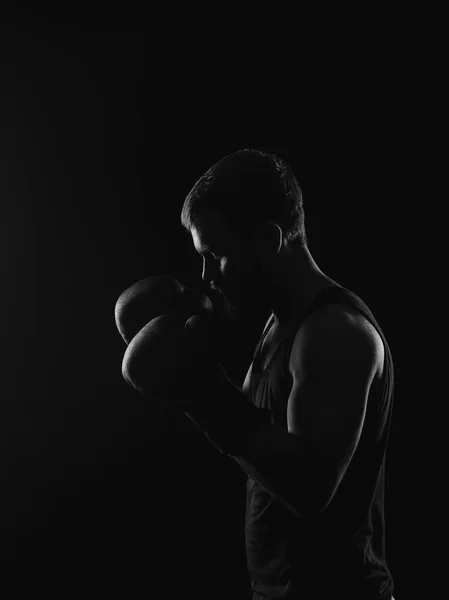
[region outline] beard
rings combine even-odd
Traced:
[[[269,283],[271,278],[259,257],[253,251],[249,250],[224,273],[222,277],[212,284],[216,301],[217,312],[224,321],[251,321],[265,313],[270,304],[268,300],[269,294]]]
[[[235,280],[228,287],[223,289],[222,294],[223,309],[225,317],[232,321],[240,321],[253,320],[256,314],[258,314],[266,308],[264,305],[267,297],[267,277],[259,270],[254,269],[250,272],[244,273]]]
[[[223,295],[223,309],[225,318],[229,320],[234,321],[242,320],[243,317],[241,304],[235,298],[233,299],[228,295]]]

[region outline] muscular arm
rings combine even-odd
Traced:
[[[188,412],[188,417],[201,428],[220,451],[235,459],[248,475],[260,483],[268,492],[296,514],[303,517],[321,512],[332,499],[356,449],[363,426],[369,389],[377,366],[381,350],[378,339],[351,322],[345,314],[330,310],[317,328],[303,330],[297,337],[293,346],[291,362],[294,382],[287,404],[288,432],[270,422],[270,412],[254,406],[243,392],[225,378],[213,401],[194,412]]]

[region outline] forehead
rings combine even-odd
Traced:
[[[202,215],[197,227],[191,228],[191,234],[195,248],[200,251],[206,249],[227,246],[231,244],[235,244],[235,237],[229,229],[220,213],[216,211],[209,211]]]

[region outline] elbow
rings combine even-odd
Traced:
[[[331,502],[335,494],[336,489],[331,492],[327,491],[323,493],[315,495],[313,499],[312,499],[308,508],[310,513],[316,516],[321,514],[327,509]]]
[[[304,519],[305,518],[315,519],[326,510],[331,502],[336,490],[328,491],[330,490],[317,489],[317,483],[315,478],[315,481],[307,486],[307,489],[312,493],[308,493],[305,498],[302,499],[301,507]]]
[[[327,505],[321,502],[312,500],[306,503],[303,501],[300,507],[300,512],[301,512],[300,516],[305,519],[312,520],[317,518],[325,509]]]
[[[304,488],[301,493],[296,490],[291,490],[290,501],[286,502],[290,510],[299,518],[307,520],[314,520],[326,509],[327,504],[322,498],[318,498],[317,495],[312,496],[304,493]],[[284,495],[284,501],[286,499]]]

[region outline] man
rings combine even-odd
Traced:
[[[257,306],[271,312],[240,393],[268,420],[247,434],[248,446],[245,452],[229,450],[208,427],[207,418],[200,423],[193,411],[187,413],[208,435],[217,448],[236,461],[247,474],[246,525],[246,553],[254,600],[287,599],[324,599],[391,600],[394,586],[385,555],[384,499],[385,457],[392,415],[394,375],[391,353],[383,332],[366,303],[325,274],[316,263],[308,249],[301,189],[290,167],[278,157],[256,150],[241,150],[222,159],[197,182],[185,200],[181,220],[203,260],[202,281],[221,294],[229,319],[245,320]],[[226,435],[232,438],[232,426]]]

